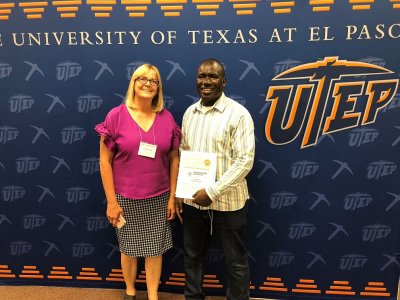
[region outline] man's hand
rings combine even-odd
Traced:
[[[204,207],[208,206],[212,204],[212,201],[206,192],[205,189],[202,189],[198,191],[192,196],[193,198],[193,203],[194,203],[200,206]]]
[[[176,215],[182,224],[183,224],[183,216],[182,218],[183,210],[183,206],[182,208],[183,203],[183,199],[181,198],[175,198],[175,211]]]

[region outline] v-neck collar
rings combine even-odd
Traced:
[[[158,113],[155,113],[155,115],[150,127],[147,130],[143,129],[143,128],[134,118],[130,112],[126,104],[125,106],[124,104],[125,108],[125,109],[129,117],[139,128],[141,130],[146,133],[150,131],[154,125],[157,117],[158,115]]]

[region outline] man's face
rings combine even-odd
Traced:
[[[226,79],[223,75],[223,71],[222,67],[218,64],[214,62],[205,62],[199,66],[197,74],[197,80],[196,84],[198,92],[202,99],[202,104],[206,106],[209,105],[213,105],[218,98],[220,97],[222,93],[226,83]]]

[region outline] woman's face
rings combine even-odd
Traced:
[[[154,71],[150,70],[150,71],[138,77],[135,81],[134,90],[135,88],[135,97],[146,98],[148,98],[152,100],[157,93],[158,89],[158,86],[159,82],[156,74]]]

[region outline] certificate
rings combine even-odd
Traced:
[[[215,153],[196,152],[186,151],[182,151],[180,157],[179,170],[177,182],[177,187],[175,195],[176,197],[181,198],[193,199],[192,195],[195,194],[198,190],[202,189],[215,182],[216,174],[217,154]]]

